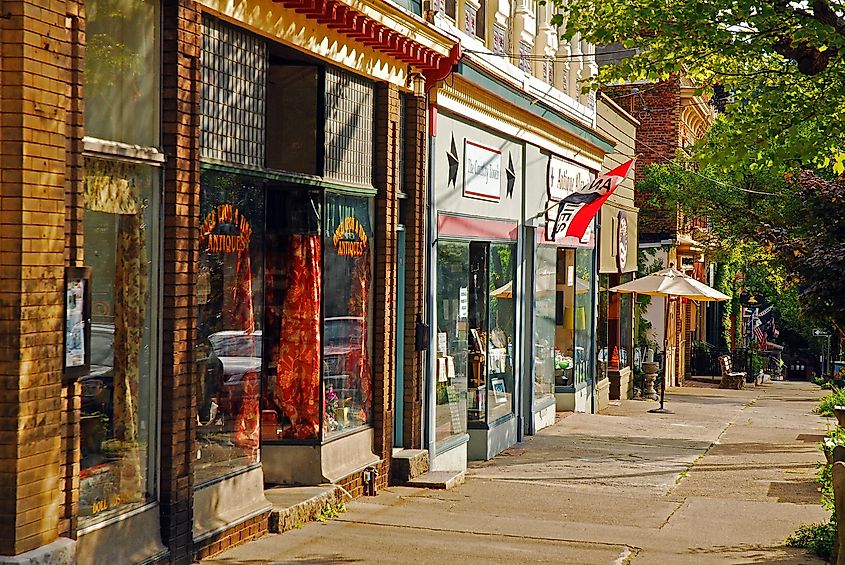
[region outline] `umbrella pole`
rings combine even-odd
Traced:
[[[664,365],[661,377],[662,380],[660,394],[660,407],[649,411],[650,413],[673,414],[674,412],[665,408],[664,407],[666,382],[666,374],[668,366],[667,360],[668,356],[669,334],[668,335],[669,321],[669,305],[670,295],[665,295],[664,300]]]

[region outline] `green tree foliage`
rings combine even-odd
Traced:
[[[845,131],[840,125],[845,109],[845,29],[842,4],[837,0],[813,0],[798,3],[785,0],[702,0],[694,2],[669,2],[662,0],[566,0],[551,0],[559,10],[557,21],[567,39],[579,34],[582,39],[597,45],[607,45],[636,50],[637,55],[603,67],[591,85],[638,80],[656,81],[682,72],[707,91],[717,87],[717,103],[727,106],[719,119],[725,127],[714,129],[709,146],[710,162],[726,171],[740,166],[751,169],[787,168],[796,164],[822,166],[833,161],[837,173],[843,170]]]
[[[709,217],[710,224],[708,245],[714,250],[714,257],[721,265],[716,287],[734,297],[738,289],[734,281],[737,272],[745,273],[743,284],[747,291],[764,296],[775,305],[781,318],[799,333],[807,333],[814,322],[828,320],[845,329],[845,218],[841,213],[845,195],[845,182],[824,179],[808,171],[777,175],[767,170],[730,175],[699,163],[685,163],[687,167],[671,164],[647,167],[647,175],[638,188],[690,215]],[[738,311],[738,303],[730,306]]]

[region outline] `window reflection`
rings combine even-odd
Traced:
[[[219,173],[204,173],[202,180],[200,203],[201,215],[201,233],[199,270],[197,287],[198,315],[198,342],[196,355],[199,378],[196,396],[197,411],[195,480],[197,484],[231,473],[258,460],[259,432],[259,397],[262,353],[263,269],[262,243],[264,206],[262,183],[248,177]]]
[[[556,264],[557,250],[554,246],[540,245],[536,250],[534,296],[534,399],[535,403],[552,396],[554,392],[555,360],[555,335],[556,327],[555,322],[556,300]]]
[[[441,240],[438,244],[437,257],[437,309],[435,387],[436,408],[435,423],[435,441],[439,443],[466,432],[468,410],[483,410],[487,392],[482,387],[480,398],[478,387],[467,393],[468,380],[469,286],[469,243],[451,242]]]
[[[92,269],[91,372],[80,380],[82,392],[80,426],[81,442],[79,513],[83,523],[133,508],[151,499],[154,491],[154,450],[151,440],[154,436],[154,406],[156,380],[152,372],[151,332],[154,271],[151,259],[156,226],[153,222],[156,215],[154,203],[155,168],[89,159],[85,162],[83,227],[85,235],[85,261]]]

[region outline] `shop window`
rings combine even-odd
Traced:
[[[264,167],[265,112],[268,58],[266,41],[257,36],[209,16],[204,16],[202,21],[203,37],[201,57],[202,79],[202,90],[201,153],[203,158],[253,167]],[[306,126],[307,120],[300,125]]]
[[[318,112],[318,104],[320,84],[318,67],[314,65],[296,64],[280,64],[271,59],[268,78],[267,123],[268,142],[266,149],[266,163],[268,168],[317,175],[321,173],[318,166],[318,160],[322,157],[318,152],[320,135],[318,131],[322,130],[322,117]]]
[[[150,147],[159,146],[159,85],[160,51],[159,38],[160,28],[159,3],[154,0],[86,0],[85,5],[86,19],[85,96],[85,129],[87,135],[102,139]]]
[[[207,172],[201,178],[200,210],[201,214],[199,268],[197,286],[197,360],[199,380],[196,395],[197,411],[195,485],[244,469],[259,459],[259,397],[262,351],[263,273],[263,241],[264,196],[262,181],[238,175]]]
[[[581,383],[588,382],[591,378],[593,367],[594,346],[595,340],[593,332],[594,319],[593,314],[593,277],[594,267],[593,263],[594,249],[590,248],[579,248],[574,251],[576,281],[574,318],[575,356],[575,383]]]
[[[514,276],[515,245],[511,244],[442,242],[439,246],[438,269],[438,359],[437,367],[438,432],[443,438],[462,432],[463,419],[456,418],[456,411],[461,411],[465,392],[466,423],[481,425],[495,421],[512,413],[514,396],[513,346],[515,334]]]
[[[554,246],[539,245],[536,252],[534,283],[534,318],[533,322],[534,334],[533,376],[534,380],[534,402],[536,403],[554,395],[554,379],[556,367],[555,350],[555,338],[556,326],[555,322],[556,300],[556,266],[557,250]]]
[[[469,311],[470,245],[463,242],[451,242],[440,240],[437,249],[437,309],[435,387],[435,442],[440,445],[451,437],[466,433],[467,425],[467,406]]]
[[[370,423],[373,394],[372,358],[373,340],[373,247],[373,199],[331,194],[326,194],[326,227],[323,243],[324,247],[325,283],[323,334],[324,436],[329,437]]]
[[[320,373],[322,276],[321,237],[320,225],[322,196],[319,191],[284,188],[267,192],[266,260],[265,273],[266,295],[266,330],[265,381],[262,420],[262,437],[266,440],[318,440],[320,431]]]
[[[489,379],[488,396],[488,421],[493,422],[512,413],[515,395],[514,380],[514,361],[513,357],[515,338],[515,282],[514,278],[515,260],[515,245],[494,243],[489,245],[489,306],[487,352],[487,363]]]
[[[368,80],[328,65],[325,70],[325,158],[323,175],[330,179],[357,185],[372,186],[373,173],[374,117],[374,84]]]
[[[157,381],[153,330],[156,318],[156,263],[158,170],[153,167],[86,158],[84,176],[84,257],[92,272],[91,372],[81,379],[80,447],[81,451],[79,509],[80,527],[137,507],[153,499],[155,482]]]
[[[599,309],[599,325],[597,329],[597,341],[600,345],[597,358],[599,366],[599,377],[601,377],[606,369],[617,370],[630,366],[632,361],[630,356],[632,345],[632,317],[633,299],[632,295],[604,291],[632,279],[632,275],[604,274],[600,276]]]
[[[556,386],[572,386],[576,384],[575,362],[577,358],[575,344],[576,308],[575,300],[577,292],[586,292],[584,283],[578,281],[575,272],[575,249],[556,248],[556,264],[555,275],[556,279],[555,332],[554,336],[555,382]]]

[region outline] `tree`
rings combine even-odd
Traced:
[[[845,329],[845,219],[841,212],[845,197],[845,181],[824,178],[810,171],[780,174],[764,171],[724,174],[712,166],[695,170],[692,163],[648,166],[647,176],[637,187],[691,215],[708,217],[710,222],[707,242],[718,262],[737,265],[746,273],[747,283],[776,303],[778,310],[796,326],[810,327],[803,314],[809,314],[811,319],[831,321],[841,330]]]
[[[845,112],[845,23],[842,0],[811,0],[797,4],[787,0],[703,0],[695,2],[667,2],[663,0],[551,0],[560,11],[556,21],[568,40],[576,35],[596,45],[616,45],[638,52],[634,56],[601,68],[597,76],[587,86],[639,80],[655,81],[680,72],[695,80],[703,89],[719,93],[718,103],[727,109],[720,118],[728,127],[714,130],[708,148],[711,162],[726,170],[739,166],[745,168],[787,168],[797,166],[823,166],[833,161],[837,172],[845,171],[845,130],[838,125]]]

